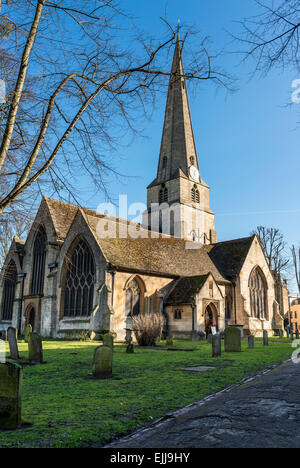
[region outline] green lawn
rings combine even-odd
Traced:
[[[135,348],[135,354],[131,355],[126,354],[124,345],[115,345],[113,376],[110,380],[92,380],[88,376],[92,368],[93,351],[98,344],[86,342],[64,342],[44,341],[44,358],[47,364],[23,368],[23,420],[33,425],[16,431],[0,431],[0,447],[74,447],[87,446],[95,442],[107,442],[112,438],[126,434],[165,414],[239,381],[246,376],[252,375],[271,364],[290,358],[293,350],[290,343],[285,340],[281,343],[270,343],[269,347],[264,347],[257,342],[255,350],[247,350],[247,342],[243,340],[243,353],[224,353],[221,358],[211,359],[211,346],[202,341],[197,343],[178,341],[174,344],[179,347],[195,348],[195,352],[173,351],[155,349]],[[216,366],[217,370],[201,373],[181,371],[182,367],[199,366]],[[20,342],[21,357],[27,358],[27,344]]]

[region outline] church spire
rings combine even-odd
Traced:
[[[182,59],[182,50],[180,38],[179,28],[178,26],[176,43],[169,84],[168,94],[165,115],[164,126],[161,145],[156,183],[161,183],[179,176],[181,170],[185,176],[190,178],[190,167],[193,166],[199,171],[198,162],[194,138],[191,119],[183,64]]]

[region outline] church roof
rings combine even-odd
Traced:
[[[206,282],[210,274],[198,276],[192,277],[188,277],[180,278],[176,283],[175,287],[173,288],[168,296],[166,303],[168,305],[185,304],[189,304],[194,302],[194,298],[196,294],[200,291]]]
[[[57,240],[64,240],[68,232],[76,214],[79,208],[76,205],[63,202],[53,199],[44,196],[44,199],[48,207],[50,215],[51,216],[55,231],[57,236]]]
[[[199,170],[196,148],[193,131],[186,84],[185,74],[182,59],[182,48],[180,38],[178,33],[172,66],[167,99],[164,124],[160,152],[157,176],[150,186],[158,184],[178,177],[180,173],[184,176],[189,178],[189,168],[192,164]]]
[[[123,270],[138,271],[142,273],[149,273],[174,277],[183,276],[196,276],[212,273],[216,280],[220,282],[227,282],[201,245],[197,248],[189,249],[185,240],[165,235],[159,235],[159,238],[151,238],[151,232],[139,227],[139,225],[115,218],[115,222],[128,223],[134,229],[140,230],[140,234],[144,234],[148,238],[132,238],[134,237],[120,238],[120,236],[103,238],[97,231],[97,227],[99,219],[99,215],[97,216],[85,213],[87,222],[95,237],[107,262],[113,266]],[[111,223],[114,223],[113,218],[110,218]]]
[[[225,278],[229,279],[238,275],[239,274],[247,256],[255,236],[251,236],[249,237],[227,241],[205,246],[204,247],[208,254],[211,259]]]

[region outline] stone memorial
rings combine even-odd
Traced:
[[[214,334],[212,338],[212,357],[220,357],[221,355],[221,338],[220,334]]]
[[[15,328],[11,327],[9,327],[7,331],[7,334],[10,351],[10,358],[13,360],[19,360],[19,356],[17,338],[17,331]]]
[[[173,346],[173,339],[171,335],[169,335],[168,337],[167,335],[166,341],[166,345],[169,346]]]
[[[15,363],[6,362],[6,363],[0,365],[0,429],[12,430],[21,427],[21,405],[22,383],[22,367]]]
[[[101,346],[96,348],[94,355],[93,372],[93,377],[97,379],[106,379],[112,377],[112,370],[113,352],[112,348],[108,346]]]
[[[268,346],[269,342],[268,336],[268,332],[265,330],[264,329],[263,336],[263,344],[264,346]]]
[[[239,328],[235,328],[234,326],[229,326],[229,327],[225,329],[224,338],[225,348],[225,352],[241,352],[241,333]]]
[[[208,344],[212,344],[212,340],[213,336],[214,335],[210,334],[207,336],[207,342]]]
[[[114,338],[112,334],[110,333],[108,333],[103,336],[103,346],[107,346],[111,348],[112,349],[113,349],[114,343]]]
[[[32,331],[32,326],[29,324],[28,324],[25,329],[24,338],[24,340],[27,344],[28,342],[28,341],[30,333],[32,333],[33,329]]]
[[[126,334],[125,341],[127,345],[126,349],[126,353],[131,354],[135,353],[134,352],[134,346],[132,342],[132,330],[130,329],[126,329]]]
[[[29,334],[28,344],[29,356],[29,361],[33,362],[34,363],[38,363],[42,364],[43,362],[43,357],[42,340],[40,336],[36,333],[33,332]]]
[[[255,340],[253,335],[249,335],[248,338],[248,345],[249,349],[254,349],[255,345]]]

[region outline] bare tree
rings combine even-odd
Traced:
[[[6,177],[6,188],[0,195],[0,215],[46,173],[56,191],[67,190],[76,198],[76,177],[79,172],[89,176],[95,187],[105,190],[105,179],[108,173],[115,169],[109,154],[120,145],[121,136],[129,130],[135,132],[136,128],[134,124],[145,111],[147,103],[151,102],[169,74],[166,57],[176,38],[176,32],[165,22],[166,32],[161,40],[152,39],[136,30],[134,40],[129,40],[133,33],[124,22],[126,17],[121,10],[117,0],[77,0],[76,5],[70,0],[53,1],[47,0],[8,0],[3,2],[0,18],[0,35],[5,38],[1,45],[5,54],[13,54],[15,66],[8,82],[7,102],[0,108],[1,117],[0,124],[0,177]],[[203,39],[197,48],[185,77],[196,80],[210,80],[219,85],[229,86],[228,76],[214,68],[214,57],[207,51],[207,40]],[[187,37],[186,33],[181,40],[183,48]]]
[[[296,248],[294,244],[291,249],[292,254],[293,262],[295,273],[296,280],[299,293],[300,295],[300,247]]]
[[[276,277],[280,277],[283,271],[287,270],[289,263],[289,259],[286,253],[286,244],[283,236],[279,229],[275,228],[269,228],[262,226],[258,226],[256,230],[251,234],[256,234],[259,239],[267,260],[270,269]]]
[[[235,37],[244,46],[242,52],[246,58],[253,57],[256,61],[256,70],[265,73],[271,69],[279,66],[283,68],[287,66],[292,66],[299,71],[300,67],[300,5],[299,0],[255,0],[258,7],[259,14],[251,18],[248,18],[241,22],[242,30],[241,34]]]

